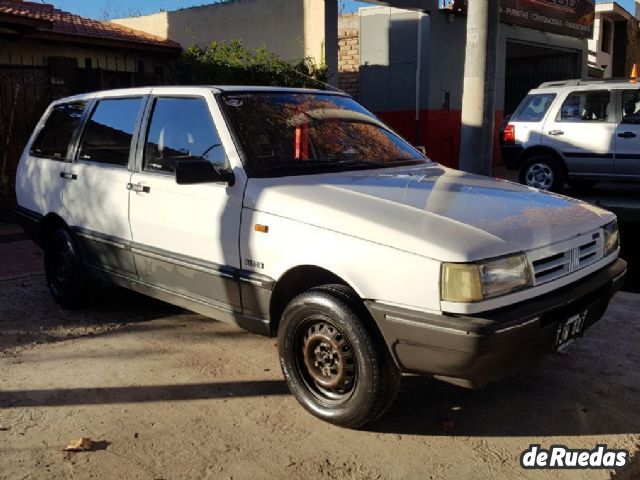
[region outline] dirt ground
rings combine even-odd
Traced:
[[[0,479],[258,479],[267,478],[386,479],[573,478],[630,480],[640,478],[640,295],[621,292],[614,300],[606,317],[564,355],[553,355],[509,381],[477,391],[469,391],[421,378],[405,377],[398,400],[384,418],[361,431],[351,431],[328,425],[307,414],[293,399],[281,378],[274,339],[260,337],[134,294],[115,289],[106,291],[94,308],[79,312],[64,312],[53,303],[38,268],[41,259],[37,249],[14,232],[0,229]],[[599,443],[630,450],[633,464],[621,471],[524,471],[519,464],[520,453],[532,443],[593,449]],[[62,453],[69,441],[84,436],[97,441],[92,452]],[[16,265],[24,265],[25,274],[16,277]]]

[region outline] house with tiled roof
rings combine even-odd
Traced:
[[[36,123],[47,106],[53,100],[78,93],[113,88],[166,84],[171,65],[181,51],[180,45],[170,40],[124,26],[83,17],[63,11],[50,4],[24,0],[0,0],[0,198],[6,189],[7,179],[11,178],[21,152]]]
[[[168,39],[112,23],[99,21],[63,11],[50,4],[31,1],[15,0],[0,0],[0,65],[53,66],[62,66],[123,72],[151,74],[158,71],[166,59],[173,58],[182,50],[178,44]]]

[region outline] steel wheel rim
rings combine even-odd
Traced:
[[[536,188],[543,190],[549,190],[554,181],[554,174],[552,169],[547,163],[535,163],[528,168],[525,176],[527,185]]]
[[[300,377],[309,391],[319,400],[324,403],[337,404],[342,403],[352,396],[357,382],[357,362],[354,349],[345,334],[327,318],[323,316],[315,316],[307,319],[298,329],[295,342],[295,363]]]

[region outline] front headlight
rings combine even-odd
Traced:
[[[443,301],[462,303],[471,303],[506,294],[532,285],[532,275],[526,255],[522,254],[513,255],[485,261],[467,264],[453,263],[443,263],[441,277],[441,296]]]
[[[620,246],[620,240],[618,227],[617,220],[614,221],[604,226],[604,257],[608,256],[616,252]]]

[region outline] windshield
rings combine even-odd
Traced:
[[[227,94],[222,96],[222,104],[244,152],[250,174],[256,176],[294,175],[314,171],[368,169],[422,163],[426,160],[419,152],[387,128],[375,117],[351,98],[331,94],[275,93],[257,93]]]

